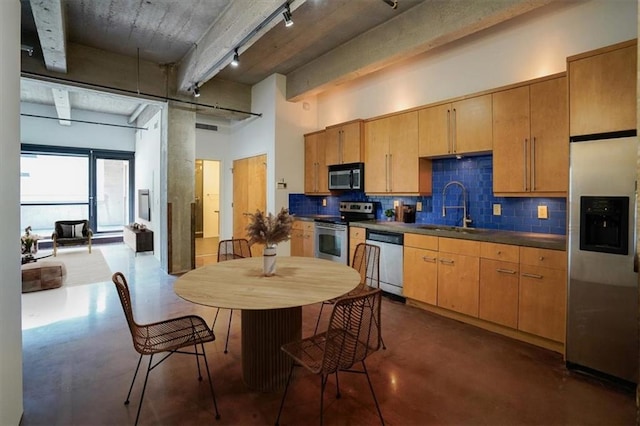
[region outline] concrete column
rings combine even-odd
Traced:
[[[187,271],[191,269],[192,232],[191,227],[191,203],[195,202],[195,127],[196,115],[195,111],[179,108],[169,103],[168,118],[168,130],[166,163],[167,177],[167,200],[171,205],[171,233],[168,237],[171,247],[169,273],[178,273]]]
[[[0,215],[2,222],[0,229],[0,268],[2,275],[0,282],[0,370],[0,425],[19,425],[23,410],[21,310],[21,296],[20,257],[18,241],[20,237],[19,203],[20,131],[19,125],[20,85],[20,1],[0,1],[0,78],[0,126],[2,133],[0,140],[0,191]]]

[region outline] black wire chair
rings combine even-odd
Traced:
[[[206,355],[204,348],[204,343],[215,341],[215,335],[202,318],[194,315],[185,316],[147,324],[137,324],[134,318],[129,288],[125,277],[121,272],[117,272],[112,275],[112,280],[116,287],[132,337],[134,348],[140,355],[134,375],[124,404],[129,405],[131,392],[137,376],[143,356],[149,354],[149,360],[135,421],[136,426],[138,422],[150,371],[156,367],[174,353],[190,354],[196,356],[198,371],[198,380],[202,381],[199,357],[203,357],[215,409],[216,419],[220,418]],[[154,364],[153,360],[154,354],[166,353],[161,359]],[[194,346],[195,352],[181,350],[190,346]],[[197,350],[200,344],[201,353]]]
[[[251,248],[247,239],[229,239],[227,240],[222,240],[219,242],[217,262],[218,262],[249,257],[252,257]],[[228,345],[233,312],[230,308],[228,327],[224,353],[228,353]],[[212,326],[212,330],[214,328],[221,308],[217,308]]]
[[[359,243],[356,247],[351,264],[353,268],[360,272],[361,277],[359,285],[354,289],[347,294],[349,295],[357,295],[379,288],[380,278],[379,268],[380,258],[380,247],[375,245],[364,243]],[[317,333],[322,315],[323,309],[326,305],[332,305],[339,299],[335,298],[322,302],[313,334]],[[385,344],[381,337],[381,342],[383,349],[386,349]]]
[[[380,323],[381,289],[375,289],[358,295],[346,296],[335,301],[327,331],[301,340],[283,345],[281,349],[294,360],[291,368],[275,424],[278,425],[293,372],[295,367],[303,367],[312,373],[320,375],[320,424],[323,424],[323,398],[328,376],[335,373],[336,381],[337,398],[341,397],[339,387],[338,372],[347,372],[365,374],[382,424],[384,425],[384,421],[364,360],[371,354],[379,349],[381,344],[380,331]],[[361,363],[361,370],[355,370],[351,368],[357,363]]]

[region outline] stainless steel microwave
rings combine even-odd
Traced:
[[[353,190],[364,191],[364,163],[351,163],[347,164],[333,165],[328,166],[328,174],[329,190]]]

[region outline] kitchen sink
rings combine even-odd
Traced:
[[[439,231],[454,232],[466,234],[476,234],[485,232],[487,230],[475,228],[465,228],[456,226],[436,225],[422,225],[417,228],[422,229],[434,231]]]

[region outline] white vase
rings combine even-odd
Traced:
[[[277,251],[275,245],[271,246],[265,246],[263,254],[263,268],[264,276],[268,276],[267,277],[275,275],[276,271],[276,257]]]

